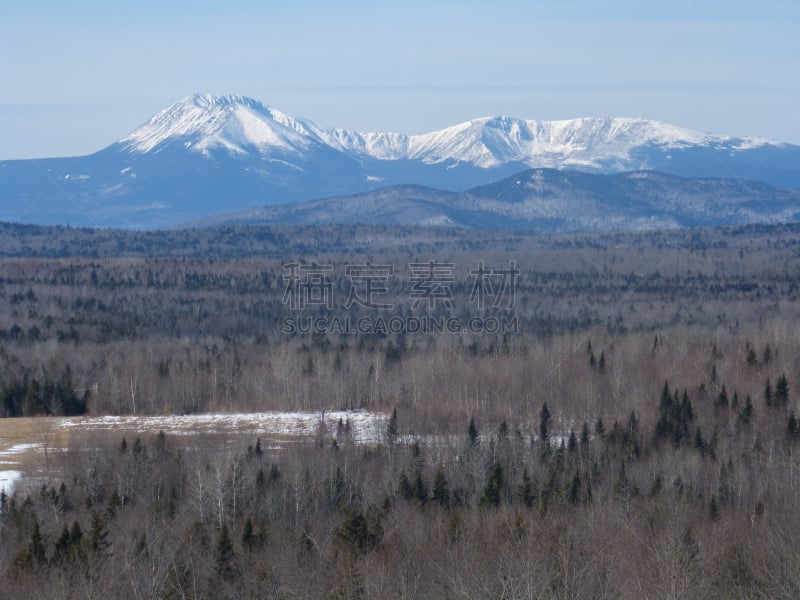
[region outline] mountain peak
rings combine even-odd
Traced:
[[[156,152],[169,145],[177,144],[190,151],[198,151],[207,156],[219,150],[232,154],[252,154],[263,155],[273,150],[296,152],[308,146],[310,131],[300,122],[249,97],[237,95],[198,94],[188,96],[157,114],[146,123],[119,142],[130,151],[141,153]]]
[[[175,104],[185,106],[191,105],[200,108],[209,108],[225,106],[240,105],[247,106],[253,108],[257,107],[264,108],[264,105],[259,101],[247,96],[231,94],[221,95],[217,95],[205,93],[196,93],[186,97]]]

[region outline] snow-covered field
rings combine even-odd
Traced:
[[[268,448],[280,448],[281,444],[321,435],[336,437],[344,434],[355,443],[370,444],[382,442],[389,416],[383,413],[354,410],[352,411],[306,412],[218,413],[190,415],[147,416],[55,417],[0,419],[0,488],[10,494],[21,478],[41,471],[46,462],[46,453],[58,452],[74,445],[80,445],[81,436],[96,432],[117,432],[130,437],[140,433],[156,433],[163,431],[166,435],[188,436],[204,434],[221,434],[233,437],[242,436],[243,441],[253,442],[259,436]]]

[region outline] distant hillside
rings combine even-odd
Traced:
[[[523,230],[548,232],[629,230],[790,222],[800,221],[800,191],[773,187],[759,182],[726,179],[686,178],[646,171],[601,175],[545,169],[532,169],[497,182],[458,193],[411,185],[395,186],[355,195],[280,206],[268,206],[233,212],[191,222],[188,226],[209,226],[223,224],[361,224],[451,226],[488,230]]]

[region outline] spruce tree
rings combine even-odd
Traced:
[[[504,475],[502,467],[499,463],[494,463],[490,469],[486,484],[482,493],[480,500],[481,506],[494,507],[498,507],[501,501],[504,485]]]
[[[753,411],[753,406],[751,398],[749,394],[747,394],[745,399],[745,403],[740,412],[738,417],[740,421],[744,424],[749,424],[752,417]]]
[[[91,527],[89,541],[90,550],[95,554],[102,554],[109,545],[107,540],[108,532],[102,517],[98,512],[92,510],[91,517]]]
[[[223,523],[220,529],[218,540],[215,553],[215,572],[220,579],[228,580],[232,579],[235,573],[234,556],[234,550],[232,541],[229,534],[227,524]]]
[[[393,442],[396,438],[398,432],[397,415],[397,411],[396,407],[394,407],[387,426],[387,438]]]
[[[534,483],[529,474],[526,465],[523,469],[522,480],[517,489],[517,496],[521,503],[527,508],[531,508],[535,501],[535,494]]]
[[[598,418],[595,424],[595,433],[598,438],[602,440],[605,436],[605,428],[604,423],[601,417]]]
[[[442,467],[440,466],[437,470],[434,481],[432,500],[437,503],[442,507],[447,508],[450,504],[450,493],[446,476]]]
[[[414,495],[414,490],[405,472],[406,471],[401,471],[399,479],[398,492],[401,497],[405,500],[411,500]]]
[[[424,505],[428,499],[428,488],[426,483],[420,470],[417,470],[414,485],[414,496],[420,505]]]
[[[701,454],[701,455],[705,456],[706,450],[706,444],[702,436],[701,430],[699,425],[696,430],[694,441],[694,446]]]
[[[778,378],[776,385],[774,397],[775,404],[778,406],[784,406],[788,403],[789,393],[789,388],[787,379],[785,373]]]
[[[575,472],[574,476],[573,476],[568,495],[568,500],[570,504],[574,505],[578,503],[580,499],[581,483],[581,479],[579,473]]]
[[[725,384],[723,383],[720,391],[715,401],[715,406],[721,408],[728,408],[729,402]]]
[[[789,416],[787,426],[787,434],[790,440],[794,442],[800,437],[800,424],[793,409]]]
[[[570,429],[570,432],[568,440],[567,447],[568,452],[573,453],[577,448],[577,438],[575,433],[573,429]]]
[[[581,432],[580,443],[583,450],[588,449],[590,441],[590,436],[588,423],[584,420]]]
[[[478,445],[478,432],[477,428],[475,424],[474,417],[471,416],[469,421],[468,428],[468,441],[470,449]]]
[[[541,408],[539,422],[539,439],[545,451],[549,450],[550,440],[549,432],[550,428],[550,424],[552,420],[552,416],[546,402],[545,402]]]
[[[244,524],[241,539],[243,547],[249,551],[252,551],[255,541],[255,536],[252,521],[248,516]]]
[[[45,548],[40,528],[38,519],[34,514],[29,549],[29,554],[33,563],[37,565],[45,564]]]

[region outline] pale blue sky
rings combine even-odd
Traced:
[[[391,4],[372,1],[298,1],[277,6],[258,1],[150,0],[126,3],[74,0],[70,3],[32,0],[0,0],[0,159],[73,155],[96,151],[127,134],[160,109],[193,92],[247,94],[293,115],[307,117],[325,126],[420,133],[476,117],[500,114],[525,118],[554,119],[582,116],[646,116],[697,129],[740,135],[758,135],[800,144],[800,0],[765,2],[678,0],[663,8],[639,1],[546,3],[499,0],[493,2],[409,0]]]

